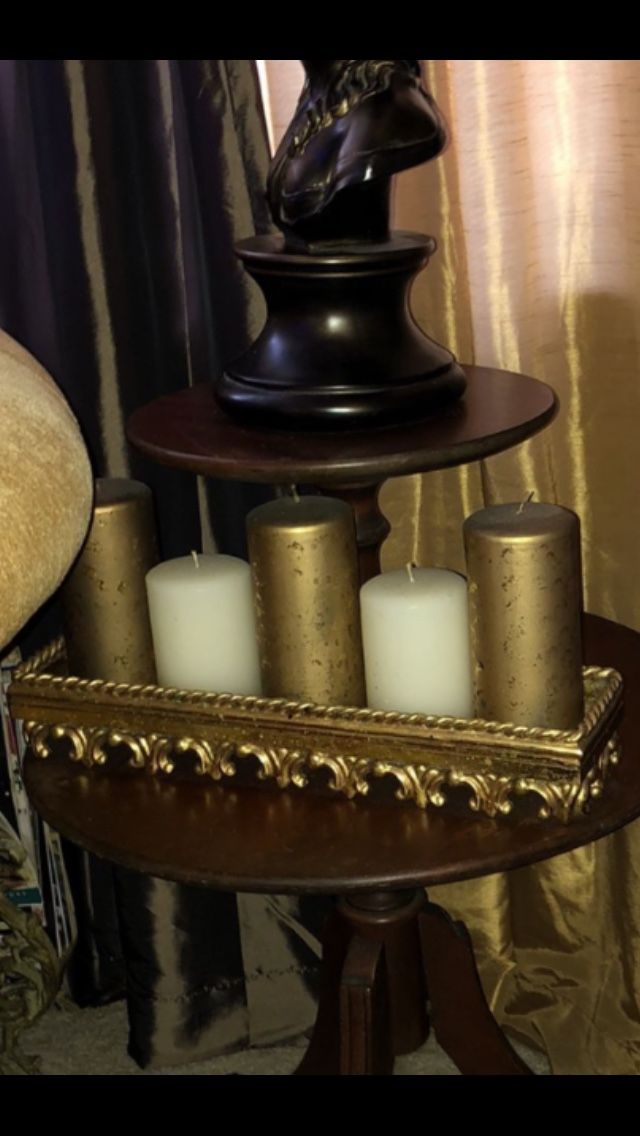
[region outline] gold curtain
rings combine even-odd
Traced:
[[[633,468],[636,430],[640,421],[638,354],[640,343],[640,198],[636,189],[640,155],[640,66],[633,60],[442,60],[426,62],[426,80],[449,121],[453,142],[443,159],[400,177],[396,197],[396,224],[436,234],[440,250],[414,289],[414,314],[434,337],[450,345],[460,359],[522,371],[549,382],[560,396],[561,412],[555,424],[532,441],[498,457],[465,468],[395,481],[386,487],[383,504],[394,528],[384,555],[384,567],[395,567],[409,559],[459,568],[464,564],[460,528],[464,516],[481,504],[522,499],[529,493],[576,509],[581,518],[586,608],[640,629],[634,567],[640,562],[640,518]],[[498,1018],[518,1035],[546,1048],[555,1073],[640,1073],[640,826],[534,868],[434,890],[433,897],[468,923],[477,946],[483,978]]]
[[[640,514],[634,472],[636,433],[639,424],[640,276],[640,66],[636,60],[425,60],[425,79],[451,126],[452,143],[442,159],[401,175],[396,188],[395,224],[436,235],[440,250],[413,289],[414,314],[425,329],[466,361],[523,371],[550,383],[560,395],[561,411],[556,423],[526,445],[476,465],[389,482],[382,501],[393,528],[384,550],[384,568],[415,562],[463,568],[462,518],[485,503],[520,500],[528,494],[574,508],[581,517],[586,607],[640,630],[635,572],[640,560]],[[546,1049],[555,1073],[640,1073],[640,828],[638,824],[613,837],[533,868],[433,890],[432,897],[468,923],[476,946],[483,980],[498,1019],[519,1036]],[[276,141],[300,84],[296,61],[266,61]]]

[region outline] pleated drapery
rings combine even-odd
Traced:
[[[524,499],[529,494],[573,508],[581,517],[586,608],[640,630],[640,514],[635,473],[636,438],[640,421],[640,192],[640,64],[635,60],[425,60],[425,80],[450,124],[452,143],[443,158],[399,176],[395,199],[395,227],[435,234],[440,249],[413,289],[413,314],[430,335],[451,347],[462,361],[522,371],[550,383],[560,396],[558,421],[533,440],[486,462],[386,483],[381,503],[394,528],[384,548],[383,567],[394,568],[408,561],[464,569],[461,527],[464,516],[485,504]],[[536,867],[433,891],[433,898],[469,924],[479,955],[483,979],[499,1020],[520,1036],[547,1049],[555,1073],[640,1073],[640,827],[637,823],[613,837]],[[276,141],[301,86],[298,61],[265,61]]]

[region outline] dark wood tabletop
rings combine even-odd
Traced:
[[[179,881],[241,891],[341,893],[381,888],[402,889],[454,881],[526,865],[596,840],[640,815],[640,634],[596,617],[586,617],[586,661],[615,667],[623,674],[626,689],[622,763],[589,815],[568,825],[553,821],[499,819],[455,814],[442,810],[423,811],[413,806],[320,796],[293,790],[232,788],[232,784],[178,782],[130,770],[115,772],[84,769],[65,759],[26,759],[25,780],[31,800],[43,817],[63,834],[94,853],[129,868]]]
[[[146,456],[158,463],[208,476],[274,484],[292,483],[334,485],[372,481],[461,464],[505,450],[541,430],[554,416],[558,405],[554,391],[545,384],[522,375],[482,367],[465,366],[468,387],[464,398],[422,421],[385,428],[338,432],[265,430],[233,420],[217,405],[212,384],[205,383],[159,398],[135,411],[127,422],[128,439]]]

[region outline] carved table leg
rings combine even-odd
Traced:
[[[417,1049],[427,1037],[426,998],[417,917],[424,903],[423,892],[380,892],[342,899],[325,932],[323,951],[323,982],[317,1019],[309,1049],[297,1071],[297,1075],[376,1074],[392,1072],[394,1056]]]
[[[383,1075],[392,1073],[394,1058],[391,1041],[388,982],[382,943],[350,932],[347,922],[336,914],[329,923],[324,939],[323,962],[323,980],[317,1017],[312,1038],[306,1054],[296,1071],[296,1075]]]
[[[468,1075],[532,1075],[532,1071],[514,1051],[492,1014],[481,986],[470,937],[464,924],[455,921],[441,908],[427,901],[418,919],[425,970],[428,982],[431,1019],[437,1041],[457,1066],[461,1073]]]
[[[393,1054],[398,1055],[412,1052],[423,1044],[428,1034],[426,1007],[426,984],[424,978],[417,917],[424,904],[423,891],[367,893],[339,901],[339,911],[356,934],[383,944],[389,994],[390,1023]]]
[[[387,1075],[393,1072],[393,1054],[390,1043],[389,996],[383,944],[356,935],[350,942],[343,969],[340,990],[340,1075]]]
[[[311,1040],[303,1059],[296,1071],[296,1075],[337,1075],[340,1071],[340,989],[343,966],[348,946],[349,936],[348,927],[336,912],[330,917],[324,929],[321,979],[318,1010]]]

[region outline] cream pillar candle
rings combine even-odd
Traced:
[[[220,693],[261,694],[261,687],[250,569],[245,561],[226,555],[202,555],[194,554],[158,564],[147,574],[146,581],[158,680],[161,685]]]
[[[361,588],[361,610],[368,705],[374,708],[441,716],[472,717],[472,688],[466,583],[462,576],[444,569],[409,567],[405,569],[385,573],[370,580]]]
[[[573,512],[552,504],[527,502],[492,506],[475,513],[465,521],[464,530],[469,586],[471,637],[475,677],[476,709],[479,716],[520,725],[570,729],[579,723],[583,710],[581,622],[582,593],[579,519]]]

